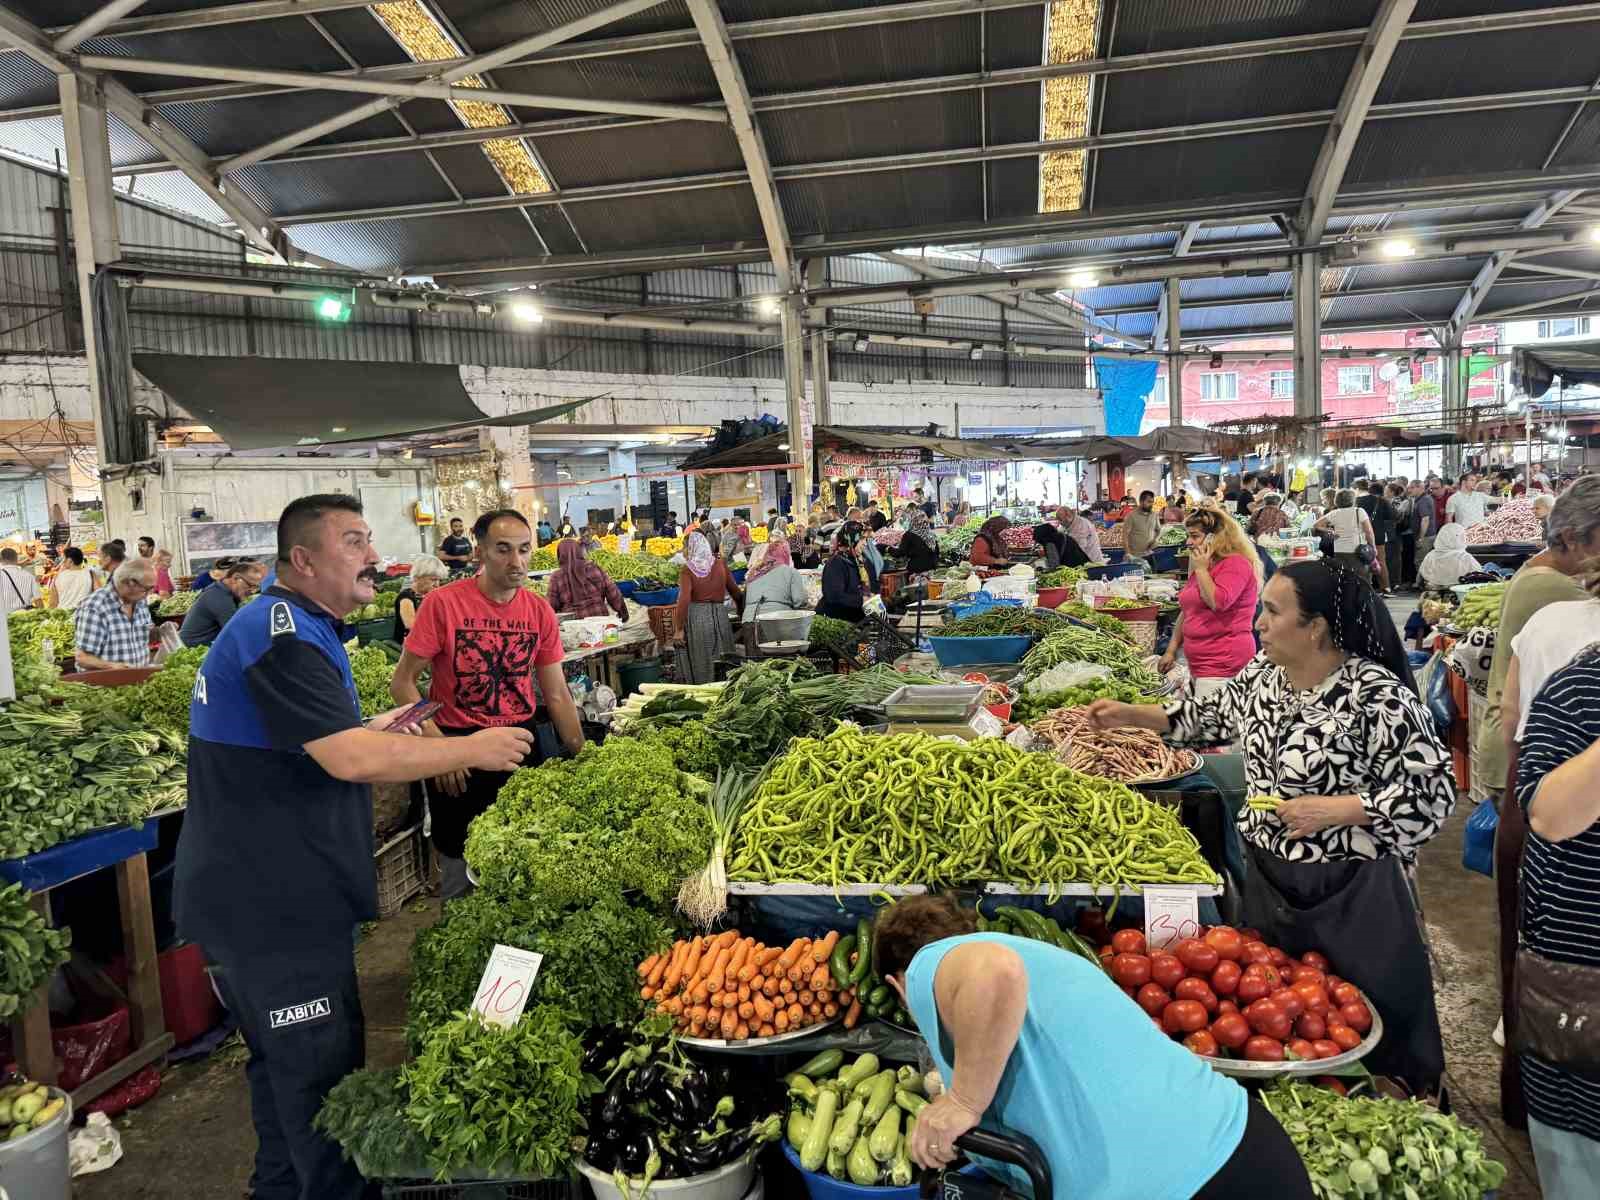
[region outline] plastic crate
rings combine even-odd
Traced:
[[[647,608],[648,621],[652,634],[662,646],[669,645],[676,634],[676,605],[656,605]]]
[[[928,639],[934,654],[942,667],[997,663],[1016,663],[1025,655],[1032,644],[1032,638],[1025,635],[962,638],[932,637]]]
[[[385,618],[360,622],[355,626],[358,641],[362,645],[389,639],[393,634],[395,622],[392,615]]]
[[[679,595],[679,589],[675,586],[647,591],[635,590],[633,598],[639,604],[647,606],[660,606],[675,605]]]
[[[638,587],[638,581],[634,580],[619,580],[615,582],[621,595],[627,598],[633,597]]]
[[[540,1180],[466,1180],[441,1183],[430,1179],[420,1179],[384,1181],[381,1186],[383,1200],[502,1200],[582,1200],[582,1184],[570,1179]]]
[[[1139,564],[1134,562],[1125,562],[1121,563],[1110,563],[1103,565],[1092,565],[1085,568],[1085,574],[1088,579],[1095,580],[1112,580],[1125,575],[1139,573],[1144,569]]]
[[[1171,572],[1177,569],[1178,546],[1158,546],[1151,549],[1146,558],[1155,572]]]
[[[426,887],[428,876],[427,844],[420,821],[385,842],[375,853],[379,918],[386,918],[399,911],[403,904]]]

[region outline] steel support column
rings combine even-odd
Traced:
[[[81,310],[98,465],[110,466],[108,423],[126,420],[127,414],[108,410],[108,400],[101,385],[102,375],[114,370],[131,370],[131,364],[103,363],[93,284],[100,265],[121,259],[115,199],[112,182],[105,95],[95,84],[71,73],[58,76],[67,157],[76,282]],[[126,345],[115,348],[126,356]]]
[[[1445,346],[1442,358],[1441,394],[1444,422],[1447,428],[1458,435],[1466,407],[1462,349],[1459,344]],[[1463,459],[1462,445],[1458,442],[1446,443],[1443,449],[1444,472],[1453,477],[1460,475]]]
[[[832,425],[830,351],[829,339],[824,329],[812,330],[810,337],[811,364],[813,387],[813,417],[815,424]],[[807,289],[823,286],[827,283],[827,258],[809,259],[804,265],[803,278]],[[821,315],[825,325],[827,316],[825,310]],[[803,510],[796,508],[796,516]]]
[[[800,467],[790,472],[793,493],[791,501],[792,511],[797,514],[805,512],[810,498],[812,482],[812,405],[805,391],[805,337],[801,307],[803,302],[797,294],[784,297],[782,305],[783,351],[787,427],[789,432],[790,461],[801,463]]]
[[[1182,355],[1181,326],[1180,281],[1176,278],[1167,280],[1164,286],[1163,303],[1166,324],[1164,330],[1157,330],[1158,335],[1164,334],[1167,357],[1167,381],[1169,425],[1175,427],[1183,425],[1182,374],[1185,360]]]
[[[1323,415],[1320,344],[1322,319],[1320,285],[1322,254],[1308,253],[1297,258],[1293,274],[1294,353],[1294,413],[1297,418],[1316,419]],[[1303,452],[1309,455],[1320,454],[1321,431],[1312,425],[1302,432],[1300,442]]]

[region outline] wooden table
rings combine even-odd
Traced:
[[[618,640],[610,643],[575,649],[564,654],[562,661],[563,667],[593,659],[596,663],[597,682],[603,682],[620,695],[621,690],[616,671],[618,655],[627,652],[630,657],[642,657],[653,652],[656,641],[648,626],[634,625],[620,629]]]
[[[125,826],[93,833],[31,856],[0,862],[0,879],[20,883],[32,892],[32,903],[45,919],[50,921],[49,889],[108,867],[116,872],[124,954],[128,962],[129,979],[125,994],[129,1015],[132,1049],[128,1056],[80,1084],[71,1094],[75,1108],[99,1096],[149,1064],[161,1060],[174,1043],[165,1027],[146,852],[156,846],[158,823],[152,819],[139,831]],[[39,988],[32,1004],[13,1020],[13,1045],[19,1068],[32,1080],[54,1084],[59,1077],[50,1032],[47,979]]]

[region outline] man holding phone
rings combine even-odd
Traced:
[[[473,526],[478,574],[430,591],[419,609],[391,682],[391,694],[398,703],[412,704],[421,698],[418,681],[425,668],[431,672],[431,699],[442,703],[437,718],[422,727],[425,734],[457,738],[490,728],[520,728],[535,736],[540,715],[534,682],[565,751],[576,754],[584,741],[578,715],[560,665],[564,654],[554,611],[542,597],[525,587],[534,534],[525,516],[511,509],[482,515]],[[449,899],[468,891],[464,847],[469,822],[491,805],[511,770],[461,769],[439,773],[429,788],[433,844],[441,859],[441,897]],[[536,748],[531,763],[541,760]]]
[[[216,964],[215,978],[251,1052],[246,1070],[258,1145],[250,1192],[258,1200],[352,1200],[374,1194],[337,1146],[311,1125],[329,1089],[364,1062],[364,1027],[354,959],[353,929],[378,915],[369,783],[411,781],[460,770],[512,771],[529,752],[533,738],[523,729],[485,728],[472,737],[447,741],[386,732],[399,710],[362,722],[340,615],[373,601],[379,560],[358,499],[340,494],[295,499],[279,517],[277,584],[234,615],[217,637],[198,672],[191,704],[187,812],[177,851],[175,901],[177,927]]]

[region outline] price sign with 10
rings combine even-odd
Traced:
[[[510,1027],[519,1019],[527,1003],[535,979],[542,963],[542,954],[500,944],[495,944],[471,1007],[488,1022]]]

